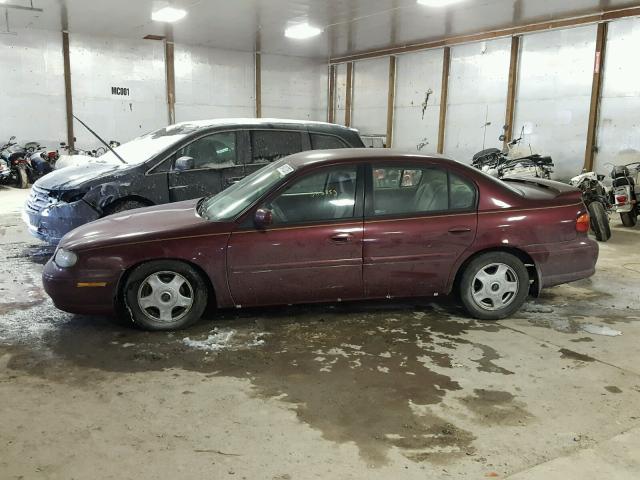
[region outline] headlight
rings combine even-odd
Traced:
[[[72,267],[77,263],[78,257],[75,253],[69,251],[62,248],[59,248],[56,252],[54,256],[54,261],[56,265],[62,268],[68,268]]]

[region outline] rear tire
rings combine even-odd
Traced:
[[[17,168],[16,177],[16,186],[21,189],[25,189],[28,188],[29,181],[28,176],[26,169],[26,168],[21,166]]]
[[[529,290],[529,275],[523,262],[514,255],[504,252],[491,252],[481,255],[470,262],[465,269],[462,275],[459,288],[459,296],[466,310],[475,318],[482,320],[499,320],[510,316],[520,308],[528,296]]]
[[[631,212],[621,213],[620,215],[622,222],[625,227],[634,227],[637,223],[637,215],[633,211]]]
[[[191,266],[183,262],[172,260],[160,260],[146,263],[135,268],[128,277],[123,289],[123,302],[134,324],[146,330],[158,331],[183,329],[197,322],[201,317],[208,303],[208,289],[201,275]]]
[[[595,201],[589,204],[588,209],[591,220],[591,228],[595,234],[597,240],[603,242],[610,240],[611,234],[609,220],[603,205],[599,201]]]

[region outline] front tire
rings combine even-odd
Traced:
[[[634,211],[630,212],[622,213],[620,214],[621,220],[622,222],[625,227],[634,227],[637,223],[637,216]]]
[[[202,276],[191,266],[183,262],[171,260],[161,260],[147,263],[135,268],[128,277],[123,290],[123,300],[134,324],[144,329],[154,331],[183,329],[197,322],[201,317],[207,305],[208,299],[208,289]]]
[[[107,216],[131,210],[148,207],[148,205],[142,202],[134,200],[125,200],[116,202],[104,208],[104,215]]]
[[[460,298],[466,310],[475,318],[482,320],[499,320],[510,316],[520,308],[528,296],[529,288],[529,275],[523,262],[514,255],[504,252],[491,252],[481,255],[471,261],[465,269],[462,275],[459,287]]]
[[[28,188],[29,181],[27,172],[25,167],[21,166],[17,168],[16,175],[16,186],[21,189],[25,189]]]
[[[591,220],[591,227],[598,241],[605,242],[609,240],[611,236],[611,232],[609,222],[609,220],[603,205],[599,201],[595,201],[589,204],[588,209]]]

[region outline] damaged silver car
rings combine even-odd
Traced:
[[[363,143],[356,130],[326,123],[265,119],[229,119],[181,123],[161,129],[127,143],[83,166],[63,168],[43,177],[34,184],[22,216],[33,236],[52,244],[57,244],[66,233],[84,224],[115,213],[148,206],[198,198],[217,193],[269,163],[291,154],[307,150],[362,147]]]

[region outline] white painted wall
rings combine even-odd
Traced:
[[[216,49],[175,44],[176,111],[176,121],[200,120],[224,117],[255,117],[255,70],[253,53]]]
[[[507,96],[511,42],[509,38],[451,47],[451,60],[444,154],[465,163],[470,163],[474,154],[485,148],[501,147],[498,137],[503,133]]]
[[[14,134],[19,143],[37,141],[50,148],[56,148],[60,141],[66,141],[66,115],[62,47],[62,34],[58,32],[26,30],[19,30],[16,35],[0,35],[0,104],[2,108],[2,116],[0,122],[0,142],[4,143]]]
[[[396,94],[394,118],[394,134],[393,147],[397,149],[415,152],[420,151],[424,153],[435,153],[437,149],[440,103],[442,83],[443,49],[439,49],[397,56],[396,69]],[[423,112],[423,105],[429,91],[431,91],[426,107]]]
[[[288,119],[326,121],[327,116],[328,72],[326,61],[322,60],[278,55],[263,54],[261,59],[262,97],[262,117],[284,118]]]
[[[568,179],[580,173],[584,164],[594,60],[596,33],[596,25],[582,27],[532,34],[523,37],[514,128],[514,135],[518,136],[523,126],[525,135],[524,147],[530,145],[535,152],[552,156],[556,166],[555,178]]]
[[[342,125],[345,125],[347,86],[347,68],[346,64],[336,65],[336,74],[335,97],[335,123]]]
[[[352,112],[352,126],[359,130],[362,135],[386,135],[389,69],[389,58],[383,58],[354,62],[354,86]]]
[[[595,169],[600,173],[608,175],[612,168],[610,164],[624,164],[640,161],[640,64],[638,60],[640,45],[640,19],[635,18],[613,22],[609,26],[605,60],[602,95],[597,142],[598,152],[596,156]]]
[[[70,55],[74,113],[108,141],[117,140],[123,143],[143,134],[166,125],[168,120],[166,97],[166,80],[163,43],[158,41],[120,39],[70,34]],[[101,145],[94,137],[76,122],[75,131],[78,148],[84,148]],[[130,88],[130,96],[114,96],[111,91],[112,86]]]

